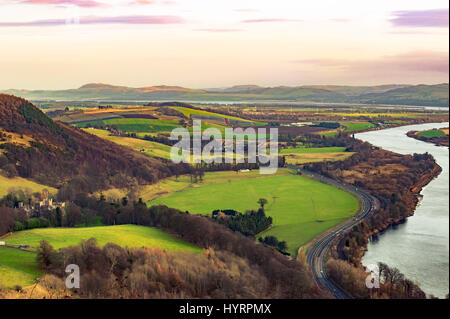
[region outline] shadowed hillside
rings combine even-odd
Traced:
[[[91,192],[111,187],[126,187],[132,184],[147,184],[155,182],[162,178],[172,175],[176,171],[183,172],[187,168],[183,166],[176,166],[170,162],[148,157],[130,149],[102,139],[76,128],[58,122],[54,122],[32,104],[23,99],[7,95],[0,95],[0,168],[11,177],[18,175],[22,177],[32,179],[40,183],[56,187],[62,187],[67,197],[72,197],[74,192]]]

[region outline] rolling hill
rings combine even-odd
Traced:
[[[2,135],[0,141],[0,169],[7,172],[12,177],[17,176],[33,180],[39,183],[62,189],[66,197],[70,198],[82,191],[91,192],[112,187],[125,187],[131,183],[150,184],[164,177],[171,176],[175,170],[183,170],[183,166],[177,166],[168,161],[152,158],[131,149],[103,139],[77,128],[52,120],[29,102],[23,99],[8,95],[0,95],[0,131]]]
[[[166,100],[179,101],[205,101],[209,102],[258,101],[304,102],[329,103],[346,103],[385,104],[423,106],[436,106],[449,107],[449,88],[448,83],[433,85],[390,85],[368,86],[351,86],[319,85],[290,87],[286,86],[270,87],[262,87],[254,85],[241,85],[220,89],[207,89],[203,90],[186,88],[177,86],[152,86],[135,88],[98,83],[85,84],[78,89],[60,90],[7,90],[2,93],[11,94],[33,100],[114,100],[123,101],[127,100],[148,101],[162,101]]]

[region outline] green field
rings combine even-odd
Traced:
[[[206,174],[204,183],[191,185],[187,182],[178,182],[179,184],[186,183],[185,188],[179,187],[174,191],[167,187],[164,194],[149,202],[149,205],[163,204],[175,208],[192,213],[208,215],[215,209],[233,209],[243,212],[247,210],[258,208],[257,199],[262,198],[267,198],[266,214],[273,218],[273,228],[267,231],[263,235],[275,235],[281,240],[286,240],[288,244],[288,250],[291,254],[296,255],[298,248],[319,234],[349,218],[357,212],[359,205],[358,200],[346,192],[301,176],[293,175],[290,170],[282,169],[276,174],[267,176],[259,175],[256,170],[248,173],[221,172],[218,179],[214,173]]]
[[[340,124],[346,127],[345,132],[352,132],[364,130],[376,127],[376,125],[371,123],[342,123]]]
[[[25,189],[29,189],[33,192],[37,192],[46,189],[51,193],[56,194],[57,190],[55,188],[37,183],[33,181],[26,179],[20,177],[8,178],[2,175],[0,169],[0,197],[7,195],[10,189],[18,189],[20,188]]]
[[[332,153],[345,152],[346,147],[329,147],[313,148],[297,147],[299,148],[294,148],[280,149],[279,153],[283,154],[304,153]]]
[[[36,255],[35,253],[12,248],[0,247],[0,285],[10,289],[16,285],[25,286],[33,284],[36,278],[40,277],[42,275],[38,267],[35,259]]]
[[[14,233],[1,238],[8,245],[29,245],[33,251],[38,247],[41,240],[47,240],[55,249],[79,244],[83,240],[87,240],[91,238],[96,238],[99,245],[104,245],[111,242],[124,247],[140,247],[144,246],[151,247],[159,247],[166,250],[175,251],[182,250],[196,252],[201,252],[200,248],[180,240],[165,232],[159,229],[148,227],[132,225],[122,225],[118,226],[109,226],[82,228],[51,228],[27,230]],[[12,248],[0,247],[0,285],[11,289],[15,285],[25,286],[33,284],[36,278],[42,275],[36,263],[36,253]]]
[[[171,147],[164,144],[159,143],[136,138],[125,137],[119,136],[111,136],[108,130],[88,128],[83,130],[89,133],[105,139],[120,145],[126,146],[131,148],[139,152],[143,151],[143,153],[151,156],[169,159]]]
[[[231,119],[240,121],[251,122],[251,121],[243,119],[236,117],[226,115],[202,110],[194,109],[183,107],[172,107],[170,108],[180,112],[185,116],[189,118],[192,115],[199,115],[216,117],[223,118]]]
[[[82,128],[91,127],[96,125],[101,126],[114,126],[120,130],[128,132],[142,132],[146,133],[159,132],[169,132],[176,128],[180,126],[176,120],[164,120],[154,119],[132,118],[118,118],[116,119],[100,120],[84,122],[74,124],[78,127]]]
[[[237,121],[244,122],[243,125],[246,121],[249,125],[266,125],[266,123],[256,122],[255,122],[237,117],[233,116],[226,115],[218,113],[215,113],[207,111],[182,107],[171,107],[171,108],[180,112],[185,116],[189,118],[192,115],[198,115],[202,116],[215,117],[225,119],[233,120]]]
[[[47,240],[55,249],[79,244],[81,240],[86,240],[92,238],[96,238],[100,246],[110,242],[123,246],[133,247],[154,246],[169,250],[179,250],[200,251],[200,248],[196,247],[176,238],[169,234],[159,229],[148,227],[132,225],[121,225],[117,226],[92,227],[86,228],[49,228],[35,229],[17,232],[7,236],[2,239],[6,244],[15,245],[29,245],[33,248],[37,248],[41,240]]]
[[[360,112],[343,113],[335,112],[331,113],[329,112],[326,112],[322,113],[315,113],[317,114],[321,114],[331,116],[352,117],[359,117],[380,118],[386,117],[399,118],[418,118],[424,115],[417,113],[403,113],[399,112],[387,113],[380,113],[372,112],[374,113]]]
[[[447,134],[444,131],[440,130],[427,130],[429,131],[424,131],[417,133],[417,135],[428,138],[433,138],[445,136]]]

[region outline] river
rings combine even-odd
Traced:
[[[355,137],[387,150],[402,154],[423,153],[427,152],[433,155],[436,161],[443,169],[442,173],[435,179],[422,189],[423,198],[416,209],[414,216],[408,218],[406,223],[397,226],[388,230],[376,240],[370,242],[367,251],[362,260],[363,265],[375,264],[379,261],[399,269],[407,278],[417,282],[426,293],[443,299],[449,292],[449,151],[447,147],[438,147],[433,144],[420,141],[406,136],[407,131],[448,127],[449,123],[427,124],[406,126],[383,130],[356,134]]]

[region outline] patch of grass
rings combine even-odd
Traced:
[[[160,143],[135,138],[116,136],[111,136],[107,130],[89,128],[84,130],[89,133],[105,139],[120,145],[126,146],[140,152],[143,150],[145,154],[156,157],[159,157],[169,159],[170,157],[170,151],[171,147]]]
[[[341,161],[346,159],[354,154],[353,152],[330,152],[328,153],[325,152],[321,153],[300,153],[282,154],[286,159],[287,164],[301,164],[319,162],[326,162]]]
[[[36,255],[34,252],[30,252],[13,248],[0,247],[0,284],[7,288],[11,288],[17,285],[24,287],[33,284],[36,278],[39,278],[42,274],[36,262]]]
[[[367,123],[359,122],[357,123],[340,123],[347,128],[343,131],[346,132],[352,132],[364,130],[376,127],[376,125],[371,123]]]
[[[188,108],[182,107],[170,107],[180,112],[184,115],[189,118],[192,115],[196,115],[208,117],[216,117],[220,119],[227,119],[242,122],[240,123],[244,126],[248,125],[261,126],[267,125],[267,123],[260,122],[256,122],[249,120],[233,116],[226,115],[202,110]]]
[[[417,133],[417,135],[428,138],[433,138],[445,136],[446,134],[444,131],[435,129],[437,130],[432,130],[424,131]]]
[[[407,121],[397,120],[392,120],[390,121],[383,121],[384,124],[405,124],[409,123]]]
[[[339,131],[335,130],[336,131],[330,131],[322,133],[319,135],[326,136],[334,136],[338,135]]]
[[[141,118],[114,118],[116,119],[101,120],[84,122],[75,124],[77,127],[84,128],[96,125],[101,126],[105,126],[107,125],[117,127],[119,130],[129,132],[141,132],[145,133],[160,132],[169,132],[178,127],[179,127],[178,121],[174,120],[145,119]]]
[[[304,177],[291,174],[287,169],[281,169],[277,174],[268,176],[262,175],[257,176],[258,171],[247,173],[222,172],[218,177],[214,173],[206,174],[204,183],[191,185],[185,182],[177,182],[185,184],[185,189],[179,188],[176,192],[166,187],[166,194],[162,194],[148,204],[151,205],[161,204],[198,214],[209,215],[214,209],[233,209],[243,212],[247,210],[259,208],[257,202],[259,198],[267,198],[266,214],[273,218],[273,228],[263,235],[277,233],[278,240],[287,240],[289,252],[296,256],[298,248],[325,230],[338,224],[344,219],[353,216],[359,208],[359,201],[351,195],[341,190]]]
[[[17,189],[20,188],[24,189],[29,188],[33,192],[37,192],[46,189],[51,193],[56,194],[57,190],[53,187],[42,185],[30,180],[19,177],[9,178],[3,176],[0,169],[0,197],[6,196],[11,188]]]
[[[324,112],[322,113],[315,113],[317,114],[333,116],[350,117],[361,117],[378,118],[382,117],[403,118],[418,118],[423,116],[422,114],[418,113],[403,113],[399,112],[387,113],[363,113],[365,112],[341,113],[338,112],[334,113]]]
[[[15,245],[24,244],[29,245],[33,248],[37,248],[41,240],[47,240],[55,249],[79,244],[81,240],[87,240],[91,238],[96,238],[98,243],[102,246],[110,242],[121,246],[136,247],[148,246],[149,247],[158,247],[169,250],[184,250],[198,252],[202,249],[176,238],[160,229],[148,227],[132,225],[120,225],[118,226],[111,226],[80,228],[55,228],[35,229],[17,232],[11,234],[1,239],[8,244]]]
[[[331,153],[344,152],[346,148],[344,147],[328,147],[314,148],[299,147],[295,148],[292,148],[282,149],[278,152],[282,154],[305,153]]]
[[[202,110],[194,109],[183,107],[171,107],[171,108],[180,112],[184,115],[189,118],[192,115],[196,115],[207,116],[223,118],[229,119],[246,122],[251,122],[251,121],[232,116],[216,113],[211,112]]]
[[[297,255],[298,249],[299,248],[308,242],[319,234],[323,233],[345,221],[348,218],[338,218],[322,221],[312,221],[300,223],[296,223],[279,225],[270,229],[257,237],[274,236],[278,238],[282,238],[288,243],[297,243],[294,247],[288,246],[288,252],[292,255]]]

